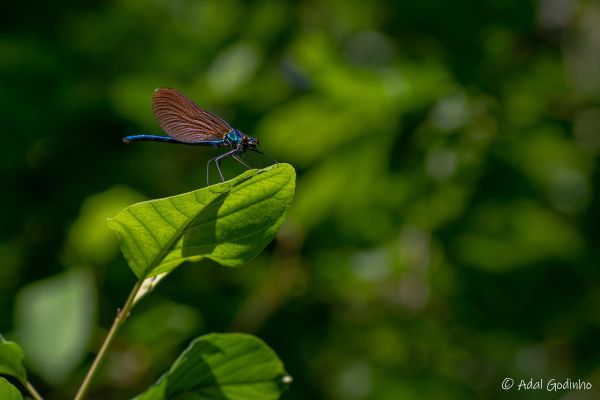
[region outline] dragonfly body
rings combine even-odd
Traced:
[[[127,143],[138,141],[151,141],[169,143],[200,146],[215,147],[223,147],[238,148],[243,151],[249,148],[255,148],[258,143],[258,139],[243,134],[236,129],[232,129],[223,139],[206,140],[193,142],[182,142],[169,136],[164,136],[144,134],[130,136],[123,138],[123,141]]]
[[[153,109],[156,117],[162,129],[166,132],[169,136],[142,134],[125,137],[123,141],[127,143],[141,141],[149,141],[221,148],[229,148],[229,151],[208,161],[207,166],[207,180],[209,184],[209,171],[210,163],[214,161],[221,181],[225,181],[220,166],[220,161],[225,158],[232,157],[246,167],[251,168],[239,156],[247,150],[251,150],[265,155],[256,148],[259,142],[257,138],[246,135],[234,128],[217,116],[201,109],[181,93],[174,89],[162,88],[156,91],[153,98]]]

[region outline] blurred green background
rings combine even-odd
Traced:
[[[573,399],[599,398],[600,374],[599,166],[600,140],[600,4],[592,1],[559,0],[439,1],[171,1],[116,0],[112,1],[12,2],[0,14],[0,163],[2,182],[0,238],[0,332],[24,345],[33,381],[50,400],[69,398],[75,391],[118,308],[135,282],[104,220],[135,201],[172,195],[205,186],[205,163],[217,150],[149,143],[122,144],[121,137],[138,133],[161,133],[150,108],[153,89],[163,86],[178,88],[203,107],[219,114],[246,133],[260,137],[262,150],[297,167],[297,197],[277,240],[251,264],[232,270],[209,262],[186,265],[175,272],[135,309],[95,382],[89,399],[125,399],[149,386],[193,337],[212,331],[240,331],[256,333],[274,348],[295,380],[285,399],[556,399],[568,392],[500,390],[503,377],[590,380],[596,389],[574,393]],[[229,178],[242,171],[231,159],[224,164]],[[255,165],[266,166],[269,160],[254,158]]]

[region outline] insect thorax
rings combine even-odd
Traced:
[[[238,130],[234,129],[233,128],[230,132],[225,135],[225,141],[230,145],[234,147],[235,147],[240,143],[242,139],[242,135]]]

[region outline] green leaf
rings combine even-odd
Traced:
[[[87,354],[88,347],[95,324],[96,304],[95,286],[91,274],[83,268],[66,272],[28,285],[16,297],[16,334],[27,354],[30,368],[48,382],[54,384],[62,383]]]
[[[0,374],[12,376],[17,378],[22,382],[27,382],[27,376],[24,364],[24,353],[20,346],[16,342],[6,341],[0,334]]]
[[[251,335],[232,333],[230,334],[209,334],[196,339],[179,357],[168,372],[159,379],[157,383],[148,390],[134,399],[136,400],[164,400],[168,399],[187,400],[263,400],[278,399],[291,380],[278,356],[261,340]]]
[[[0,399],[5,400],[24,400],[19,390],[4,378],[0,377]]]
[[[184,261],[198,261],[206,257],[226,266],[238,266],[256,256],[272,239],[285,218],[285,214],[293,198],[295,183],[295,170],[288,164],[278,164],[261,170],[249,170],[230,181],[172,197],[138,203],[127,208],[108,221],[109,226],[117,233],[122,251],[129,265],[138,278],[143,279],[170,272]]]

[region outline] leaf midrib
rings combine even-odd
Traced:
[[[143,272],[145,276],[141,279],[145,279],[153,269],[155,269],[166,256],[171,247],[178,241],[182,233],[198,214],[204,209],[225,194],[229,193],[231,189],[216,196],[203,205],[194,215],[188,217],[187,214],[185,223],[181,224],[180,228],[175,228],[175,232],[167,242],[165,246],[161,248],[159,252],[146,269]],[[142,224],[146,230],[150,231],[148,227],[144,224]],[[197,196],[195,194],[195,201],[199,204]],[[172,199],[169,199],[169,203],[173,204]],[[161,218],[166,221],[166,220],[161,214]],[[174,226],[169,223],[169,225]]]

